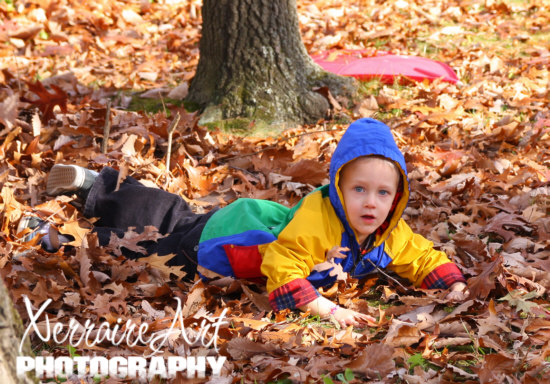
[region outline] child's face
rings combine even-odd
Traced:
[[[396,168],[390,161],[372,157],[363,157],[345,165],[341,171],[339,185],[344,200],[347,217],[351,226],[357,234],[361,243],[385,221],[390,211],[398,186],[400,176]]]

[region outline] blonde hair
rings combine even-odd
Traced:
[[[398,175],[399,179],[398,180],[397,191],[403,191],[403,173],[400,167],[397,163],[390,159],[381,155],[374,154],[370,155],[366,155],[360,156],[356,158],[343,165],[339,172],[340,175],[339,180],[339,184],[341,183],[342,177],[341,177],[346,167],[351,164],[358,160],[363,159],[368,159],[372,158],[376,159],[383,160],[391,164],[396,171]]]

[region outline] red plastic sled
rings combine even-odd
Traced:
[[[396,77],[400,76],[417,81],[422,81],[426,79],[430,81],[440,78],[445,81],[453,83],[457,83],[458,79],[456,74],[447,64],[422,57],[414,56],[395,55],[384,52],[378,52],[373,56],[372,51],[362,50],[337,50],[335,51],[329,51],[314,55],[312,55],[312,59],[326,71],[345,76],[351,76],[361,80],[378,79],[385,83],[393,83]]]

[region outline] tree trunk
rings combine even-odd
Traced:
[[[18,377],[16,371],[16,360],[17,356],[33,356],[28,339],[24,342],[21,353],[19,353],[19,348],[24,330],[21,320],[18,313],[14,307],[2,278],[0,278],[0,382],[7,384],[29,384],[39,382],[36,378],[31,375]]]
[[[204,108],[202,122],[210,122],[240,117],[272,123],[295,123],[314,122],[326,116],[330,105],[326,98],[311,89],[327,86],[333,95],[351,96],[356,89],[354,80],[327,73],[314,63],[308,55],[301,39],[295,0],[204,0],[202,10],[202,32],[199,63],[186,100]]]

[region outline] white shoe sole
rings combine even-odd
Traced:
[[[76,191],[81,188],[85,181],[85,171],[80,167],[73,165],[69,165],[56,164],[52,168],[49,174],[46,187],[46,191],[48,195],[57,195],[73,191]]]

